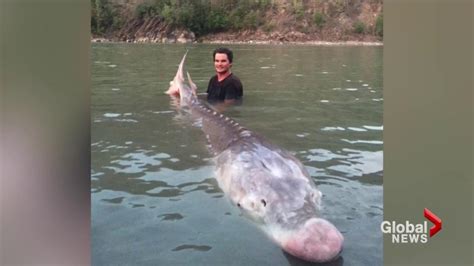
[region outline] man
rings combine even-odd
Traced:
[[[243,95],[243,88],[239,78],[232,73],[231,70],[233,59],[233,52],[227,48],[218,48],[213,51],[214,66],[217,73],[210,79],[207,90],[207,100],[212,103],[218,103],[231,104],[241,99]],[[179,87],[174,86],[173,82],[170,82],[170,87],[166,93],[179,98]]]
[[[241,82],[239,78],[232,73],[231,70],[233,59],[233,53],[230,49],[226,48],[218,48],[213,51],[214,66],[216,71],[216,75],[211,78],[208,85],[207,94],[207,100],[210,102],[216,102],[233,103],[241,99],[243,95],[243,87]]]

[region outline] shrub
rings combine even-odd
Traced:
[[[353,28],[355,33],[359,34],[363,34],[365,31],[365,24],[363,22],[359,21],[358,21],[354,23]]]
[[[301,25],[297,25],[296,27],[297,31],[298,31],[305,34],[309,34],[310,32],[310,31],[309,27],[308,27]]]
[[[294,11],[295,17],[297,21],[301,21],[304,17],[304,11],[302,7],[299,6],[294,9]]]
[[[97,34],[98,32],[98,24],[97,19],[98,21],[97,13],[96,9],[95,0],[91,0],[91,31],[93,34]]]
[[[271,0],[258,0],[256,4],[258,8],[262,9],[266,9],[271,7],[273,6],[273,2],[275,1]]]
[[[377,17],[375,27],[375,34],[378,36],[383,37],[383,15],[381,14]]]
[[[135,10],[135,17],[137,17],[139,19],[143,19],[149,17],[153,17],[153,16],[158,14],[158,12],[157,7],[149,3],[147,3],[146,2],[138,5]]]
[[[243,22],[243,27],[245,28],[252,29],[256,29],[259,25],[259,19],[258,12],[254,11],[251,11],[244,17]]]
[[[266,32],[270,32],[274,30],[275,28],[276,27],[274,23],[269,22],[269,23],[264,24],[262,28],[262,30]]]
[[[238,7],[231,11],[230,15],[229,16],[230,23],[233,29],[238,30],[240,30],[246,27],[244,22],[244,18],[251,13],[249,5],[239,5]]]
[[[225,12],[222,10],[212,10],[210,14],[208,21],[209,27],[210,32],[214,32],[222,30],[228,27],[229,25],[229,19]]]
[[[161,15],[165,21],[166,22],[171,25],[175,25],[176,21],[175,12],[174,12],[175,10],[169,5],[164,5],[163,9],[161,11]]]
[[[293,0],[292,3],[291,8],[292,12],[295,16],[295,19],[298,21],[300,21],[305,18],[304,17],[305,13],[304,12],[304,7],[302,2],[298,0]]]
[[[326,20],[323,14],[319,12],[316,12],[314,15],[313,20],[317,27],[321,28],[326,21]]]
[[[91,0],[91,29],[93,33],[102,34],[109,33],[115,29],[122,27],[125,22],[122,18],[121,14],[125,14],[125,10],[124,6],[130,6],[129,2],[140,2],[140,4],[130,4],[135,7],[132,14],[133,18],[143,20],[157,16],[161,17],[171,28],[186,28],[192,31],[197,35],[202,35],[213,32],[225,30],[230,28],[235,30],[250,29],[255,29],[263,24],[263,17],[266,11],[274,6],[274,0],[223,0],[219,1],[211,0],[154,0],[136,1],[126,0],[127,4],[123,4],[124,0]],[[300,16],[304,15],[301,3],[297,0],[293,0],[293,5],[300,7]]]
[[[95,4],[96,18],[96,27],[97,33],[101,34],[105,33],[110,29],[113,24],[113,19],[115,14],[112,5],[106,0],[96,0]]]
[[[347,5],[345,0],[330,0],[326,3],[328,4],[328,9],[327,11],[329,16],[332,17],[345,12]]]

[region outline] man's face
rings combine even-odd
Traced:
[[[215,56],[214,63],[216,72],[222,74],[223,74],[229,71],[232,65],[229,61],[227,57],[227,54],[223,53],[216,53]]]

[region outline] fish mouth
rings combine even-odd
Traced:
[[[344,239],[342,235],[335,226],[326,220],[319,218],[312,218],[307,220],[303,226],[293,232],[285,234],[286,235],[276,240],[280,243],[283,250],[292,255],[307,261],[316,262],[326,262],[334,260],[339,256],[342,251]]]

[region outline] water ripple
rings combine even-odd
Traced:
[[[325,127],[320,129],[323,131],[337,131],[337,130],[341,131],[345,131],[345,128],[343,127]]]
[[[383,171],[383,151],[365,151],[345,148],[337,153],[323,149],[313,149],[309,150],[309,154],[303,157],[307,160],[304,162],[314,162],[325,163],[325,168],[319,171],[315,176],[325,175],[330,174],[333,170],[337,173],[342,174],[346,177],[363,177],[361,176],[377,173]],[[374,145],[379,143],[370,143]]]
[[[118,113],[106,113],[103,115],[104,117],[113,118],[118,117],[122,115]]]
[[[341,164],[330,166],[326,169],[332,170],[343,173],[348,177],[358,177],[369,174],[377,173],[383,171],[383,151],[377,151],[373,152],[367,151],[362,151],[347,149],[343,149],[343,151],[347,152],[347,159],[339,161]]]
[[[181,245],[171,250],[174,251],[179,251],[187,249],[192,249],[192,250],[204,252],[208,251],[213,248],[211,246],[203,245],[192,245],[184,244],[186,245]]]
[[[147,168],[144,167],[157,166],[161,164],[163,159],[171,158],[169,154],[163,153],[153,154],[153,152],[148,151],[144,150],[134,152],[123,155],[120,159],[111,161],[112,166],[105,166],[102,168],[110,169],[115,171],[115,173],[140,173]]]
[[[161,218],[163,218],[160,220],[165,221],[171,221],[180,220],[184,218],[181,214],[177,213],[166,213],[168,214],[163,214],[156,217]]]
[[[379,126],[372,126],[364,125],[363,127],[367,129],[380,131],[383,130],[383,125]]]
[[[348,130],[359,132],[363,132],[367,131],[367,130],[363,128],[353,127],[349,127],[346,129],[350,129]]]
[[[373,140],[357,140],[353,141],[346,139],[341,139],[341,141],[347,142],[351,144],[356,144],[360,143],[369,144],[375,144],[379,145],[383,144],[383,141]]]
[[[312,154],[305,157],[310,161],[316,161],[321,162],[328,161],[339,158],[345,158],[345,156],[338,154],[336,154],[328,150],[322,149],[312,149],[308,151]]]
[[[115,197],[117,198],[107,199],[103,199],[101,200],[109,203],[119,204],[122,203],[122,202],[125,197]]]

